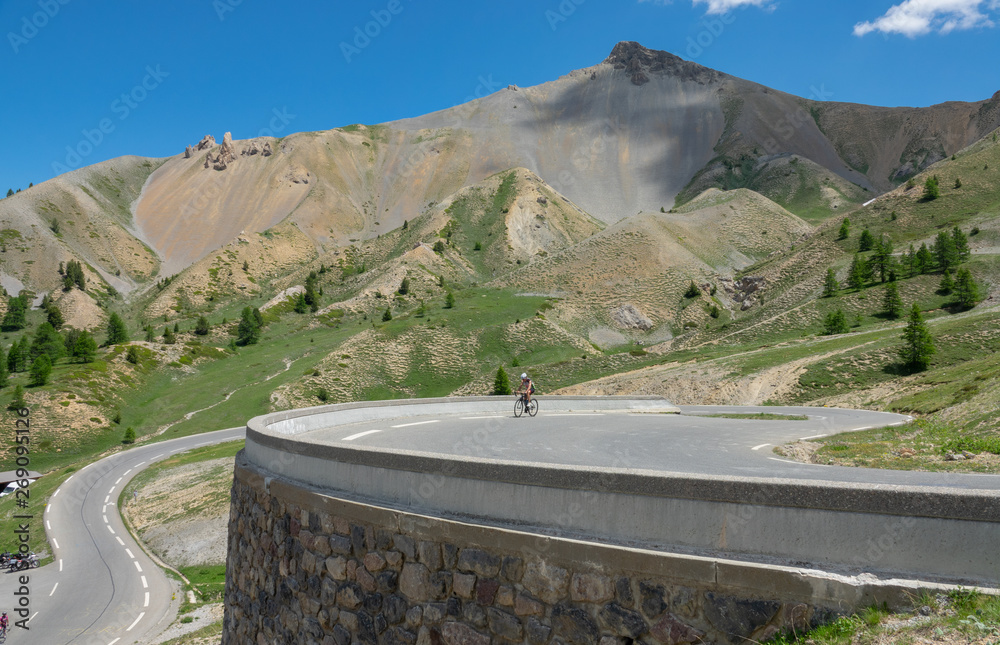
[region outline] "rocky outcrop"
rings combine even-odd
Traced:
[[[196,150],[200,151],[213,148],[216,144],[215,137],[211,135],[207,135],[196,145]]]
[[[760,301],[760,293],[767,285],[765,278],[757,276],[748,276],[738,280],[726,279],[722,279],[718,282],[728,296],[735,302],[740,304],[741,311],[745,311],[749,309]]]
[[[185,159],[189,159],[191,158],[193,153],[192,146],[190,146],[190,145],[186,147],[185,152]]]
[[[627,329],[635,329],[647,331],[653,327],[653,322],[639,311],[633,304],[623,304],[611,312],[611,317],[613,321],[621,327]]]
[[[259,155],[263,157],[268,157],[273,154],[273,150],[270,141],[262,138],[255,138],[245,142],[240,153],[241,156],[252,156]]]
[[[685,80],[704,84],[719,80],[723,75],[715,71],[692,62],[688,62],[668,52],[651,50],[635,42],[620,42],[614,48],[611,54],[604,62],[613,65],[616,70],[621,70],[628,74],[633,85],[642,86],[650,81],[650,75],[670,75]]]

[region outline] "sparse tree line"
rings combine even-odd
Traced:
[[[938,292],[942,295],[955,295],[954,306],[963,309],[973,308],[981,298],[978,286],[970,270],[959,266],[971,257],[967,235],[957,226],[950,232],[940,232],[930,248],[924,242],[918,250],[912,244],[898,259],[895,255],[891,238],[884,234],[876,239],[866,228],[859,237],[858,249],[853,258],[847,276],[846,287],[858,291],[877,280],[886,285],[882,294],[880,316],[895,321],[903,316],[905,309],[897,284],[898,279],[940,272],[942,277]],[[926,369],[935,350],[933,339],[924,321],[918,304],[913,302],[902,338],[904,342],[900,357],[905,367],[914,371]],[[822,333],[829,335],[846,333],[849,329],[847,317],[840,308],[825,316]],[[837,295],[841,288],[834,269],[829,267],[824,282],[823,297],[829,298]],[[839,240],[847,239],[850,234],[850,223],[846,218],[840,227]],[[936,177],[928,179],[928,190],[937,188]]]

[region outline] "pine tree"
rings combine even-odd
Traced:
[[[827,272],[824,286],[823,297],[832,297],[838,292],[839,286],[834,269],[830,267]]]
[[[0,348],[0,389],[6,386],[10,374],[8,369],[7,356],[1,345]]]
[[[968,237],[959,227],[955,226],[952,232],[952,238],[956,256],[957,263],[961,263],[967,261],[971,256],[971,250],[968,243]]]
[[[833,335],[846,333],[849,329],[845,314],[842,310],[838,309],[828,314],[824,321],[824,335]]]
[[[13,190],[14,189],[9,188],[7,192],[6,197],[10,197],[14,195],[15,194]]]
[[[445,308],[450,309],[454,307],[455,303],[455,298],[453,293],[449,291],[446,296],[445,303]]]
[[[903,333],[902,337],[904,344],[900,351],[900,356],[906,368],[915,371],[923,371],[928,367],[932,356],[936,351],[932,337],[923,319],[918,305],[914,302],[909,317],[909,321]]]
[[[73,357],[82,363],[89,363],[94,361],[96,357],[97,347],[97,343],[88,331],[83,330],[77,339],[72,352]]]
[[[296,313],[303,314],[307,312],[309,308],[306,298],[304,293],[300,293],[295,297],[295,301],[293,309]]]
[[[402,281],[400,286],[397,292],[401,295],[408,295],[410,288],[410,281],[408,277],[404,277]]]
[[[8,368],[11,373],[18,373],[27,371],[29,364],[29,353],[30,349],[27,337],[23,336],[20,340],[12,345],[7,358],[7,362]]]
[[[195,327],[195,334],[200,336],[204,336],[208,335],[210,331],[210,327],[209,322],[206,317],[203,315],[198,317]]]
[[[241,319],[237,329],[238,344],[246,346],[259,343],[261,333],[261,326],[258,322],[257,316],[255,316],[253,308],[245,307],[241,313]]]
[[[24,387],[19,383],[17,383],[13,391],[12,400],[8,405],[8,410],[17,411],[27,407],[27,403],[25,399]]]
[[[47,382],[52,370],[52,362],[46,354],[40,354],[32,364],[29,375],[29,385],[34,386],[44,386]]]
[[[925,243],[921,245],[921,246],[916,255],[916,269],[920,275],[928,273],[932,270],[935,258]]]
[[[922,196],[922,201],[931,201],[937,199],[940,195],[939,181],[936,175],[927,179],[925,183],[924,192]]]
[[[0,329],[6,332],[24,329],[27,325],[26,314],[28,307],[27,296],[23,294],[8,299],[8,308],[0,325]]]
[[[65,339],[47,322],[43,322],[38,328],[30,348],[30,358],[34,359],[43,354],[49,358],[51,364],[66,355]]]
[[[950,295],[954,289],[955,285],[950,269],[944,271],[938,290],[942,295]]]
[[[173,331],[169,327],[165,327],[162,337],[165,344],[172,345],[176,343],[176,337]]]
[[[128,331],[123,319],[119,316],[117,312],[112,312],[109,318],[107,329],[107,345],[115,345],[127,342],[128,338]]]
[[[889,274],[892,270],[894,262],[893,257],[893,247],[891,238],[884,236],[875,241],[874,250],[870,263],[872,271],[878,273],[881,282],[885,283]]]
[[[124,434],[122,443],[129,445],[134,444],[136,440],[136,434],[134,428],[130,426],[126,430]]]
[[[858,290],[863,288],[865,283],[867,272],[867,264],[864,258],[855,253],[849,272],[848,279],[848,287]]]
[[[498,369],[495,379],[493,390],[493,395],[508,395],[512,394],[512,391],[508,375],[502,365]]]
[[[701,295],[701,291],[694,281],[692,280],[684,294],[684,298],[693,298],[697,297]]]
[[[875,243],[875,239],[868,229],[864,229],[859,239],[859,252],[866,252],[872,250]]]
[[[140,355],[138,347],[134,345],[129,345],[126,355],[126,359],[130,364],[137,365],[140,360]]]
[[[883,304],[883,310],[886,317],[894,320],[900,318],[903,312],[903,304],[896,283],[892,282],[885,289]]]
[[[850,223],[849,219],[845,218],[842,223],[839,230],[838,237],[839,240],[844,240],[848,238],[850,234]]]
[[[392,316],[391,309],[387,307],[385,311],[382,316],[382,320],[383,322],[387,322],[392,320]]]
[[[953,237],[947,233],[942,231],[937,235],[934,245],[934,254],[939,270],[944,271],[954,267],[958,264],[958,254]]]
[[[65,321],[61,311],[54,303],[50,303],[46,308],[47,320],[56,330],[60,329],[63,325]]]
[[[955,182],[954,187],[956,190],[962,188],[962,183],[960,178],[956,178]]]
[[[954,289],[958,305],[964,309],[968,309],[973,307],[979,302],[980,298],[978,287],[969,269],[961,268],[958,272],[956,277]]]
[[[406,220],[405,219],[402,226],[402,230],[407,230],[408,228],[408,221]]]

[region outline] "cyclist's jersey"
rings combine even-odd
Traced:
[[[522,381],[521,385],[523,390],[527,391],[532,394],[535,392],[535,389],[531,380],[532,379],[527,379],[526,381]]]

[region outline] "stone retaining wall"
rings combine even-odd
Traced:
[[[317,490],[276,478],[248,463],[241,454],[237,461],[230,519],[223,645],[266,644],[409,644],[483,645],[494,643],[608,645],[638,642],[654,644],[759,642],[782,630],[801,630],[867,602],[899,600],[900,590],[839,584],[800,571],[637,550],[526,533],[423,516],[332,497]]]

